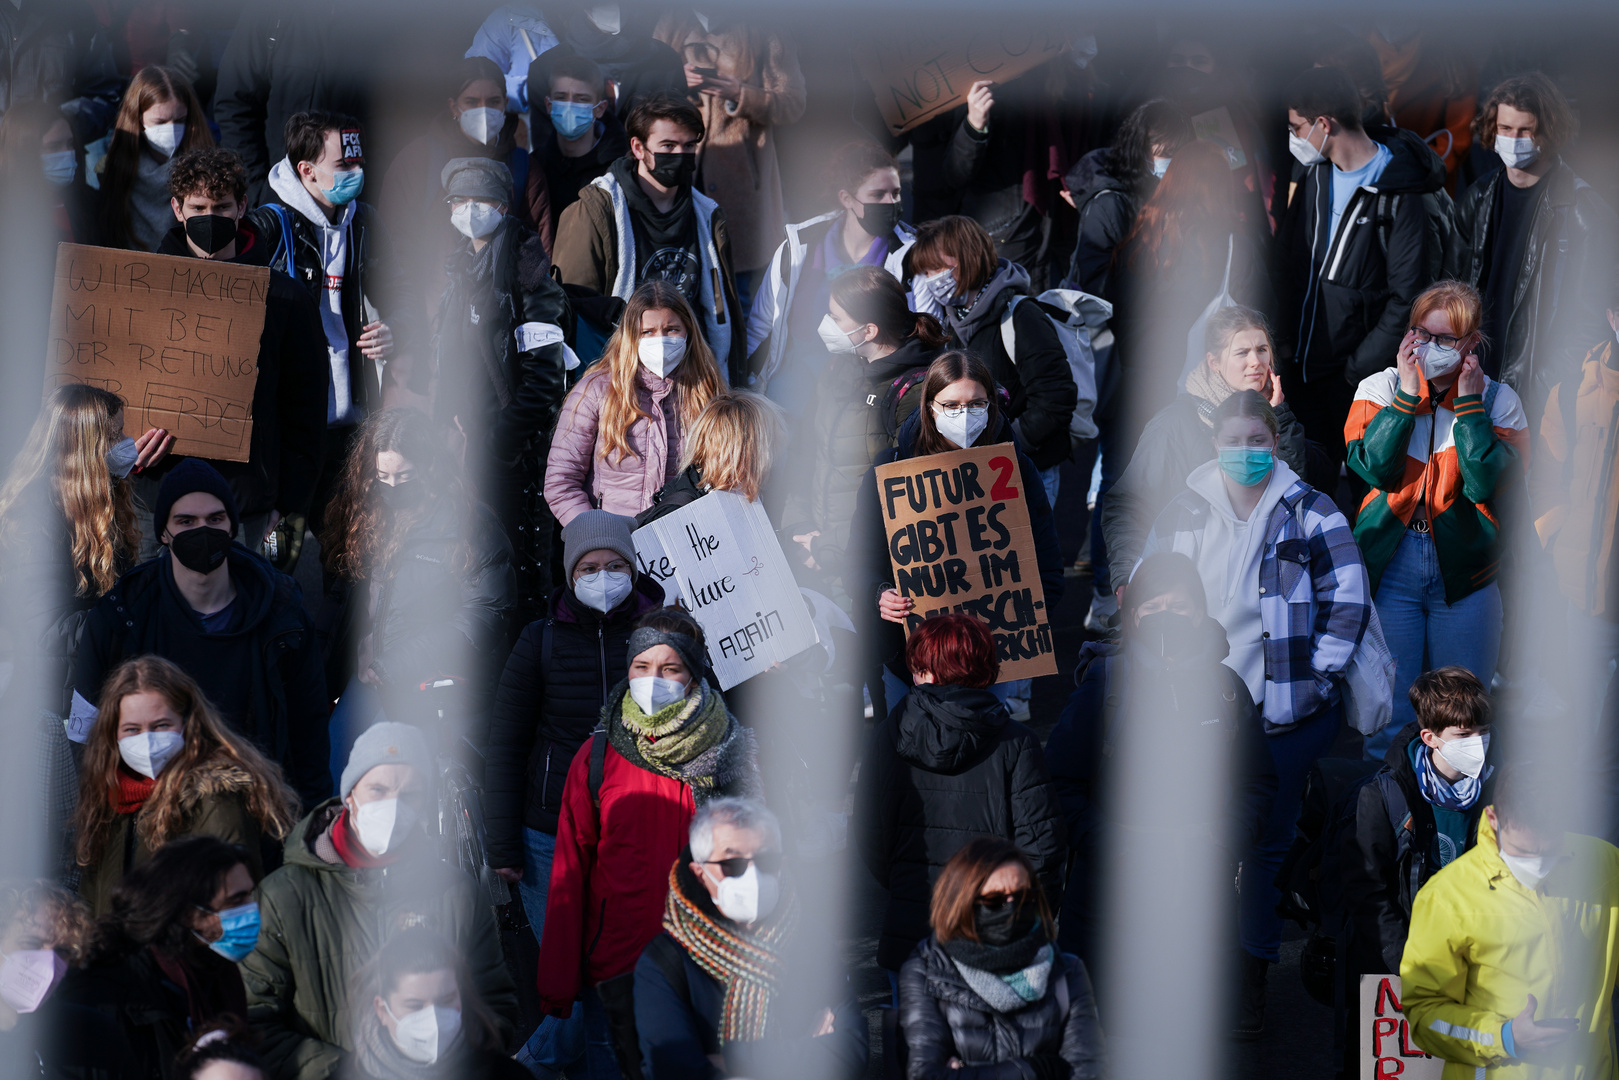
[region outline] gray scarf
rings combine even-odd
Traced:
[[[1001,293],[1009,290],[1013,293],[1027,295],[1031,289],[1029,273],[1019,265],[1000,258],[995,274],[966,307],[946,306],[945,317],[958,343],[964,347],[991,320],[998,322],[1003,306],[996,301]]]

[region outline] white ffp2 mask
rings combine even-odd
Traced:
[[[396,1017],[384,1000],[384,1008],[396,1023],[392,1038],[402,1054],[411,1060],[423,1064],[434,1064],[457,1043],[462,1027],[462,1018],[460,1010],[436,1006],[429,1006],[401,1017]]]
[[[165,158],[172,157],[184,136],[186,128],[185,122],[179,122],[144,126],[144,133],[148,143]]]
[[[1489,733],[1450,740],[1443,740],[1437,751],[1448,763],[1469,778],[1477,779],[1483,772],[1490,737]]]
[[[459,126],[468,138],[483,145],[492,145],[497,142],[505,122],[505,114],[500,110],[484,107],[464,110],[458,119]]]
[[[683,336],[660,335],[641,338],[638,343],[638,361],[651,372],[661,378],[677,367],[684,357],[687,346],[687,339]]]
[[[359,805],[354,813],[354,823],[361,845],[374,856],[380,856],[398,847],[404,837],[416,823],[415,811],[395,798],[388,798]]]
[[[1422,367],[1425,377],[1431,381],[1449,374],[1459,367],[1463,359],[1459,349],[1442,345],[1437,342],[1429,342],[1415,346],[1414,352]]]
[[[182,734],[172,731],[144,732],[118,740],[120,756],[131,770],[150,779],[155,779],[167,764],[184,747],[184,738]]]
[[[629,678],[629,694],[645,715],[651,716],[672,704],[684,700],[688,689],[686,684],[657,676]]]
[[[1302,138],[1290,128],[1288,135],[1289,150],[1295,158],[1302,166],[1311,167],[1319,164],[1326,160],[1325,156],[1322,150],[1309,141],[1309,135],[1313,134],[1318,124],[1313,124]]]
[[[452,225],[463,235],[470,239],[481,239],[493,233],[498,226],[503,216],[497,208],[481,202],[467,201],[453,208],[451,214]]]
[[[751,862],[746,871],[738,877],[725,877],[719,883],[716,904],[721,913],[734,922],[750,924],[769,915],[774,909],[779,899],[780,889],[777,874],[761,874]]]
[[[629,594],[633,586],[632,576],[625,572],[604,570],[582,575],[574,583],[574,594],[585,606],[604,614],[616,608]]]
[[[935,406],[934,411],[935,424],[940,434],[959,447],[964,449],[972,446],[981,435],[987,426],[988,416],[987,410],[976,413],[970,409],[962,410],[954,417]]]

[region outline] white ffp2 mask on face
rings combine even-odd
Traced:
[[[354,813],[354,823],[361,845],[374,856],[380,856],[397,847],[416,822],[415,811],[395,798],[388,798],[359,805]]]
[[[1309,141],[1309,135],[1313,134],[1318,124],[1313,124],[1304,137],[1300,136],[1290,128],[1288,135],[1289,150],[1295,158],[1302,166],[1311,167],[1321,163],[1327,159],[1322,150]]]
[[[853,332],[845,332],[837,325],[829,312],[818,325],[818,334],[828,350],[833,353],[854,353],[865,341],[855,342],[851,340],[854,334],[863,333],[864,325]]]
[[[1540,155],[1540,151],[1532,138],[1514,138],[1503,135],[1496,135],[1494,150],[1508,168],[1524,169],[1535,163]]]
[[[769,915],[774,909],[779,899],[780,889],[777,874],[761,874],[751,862],[746,871],[739,877],[725,877],[719,883],[716,904],[722,914],[734,922],[750,924]]]
[[[481,239],[493,233],[498,226],[503,216],[497,208],[481,202],[468,201],[453,208],[451,214],[452,225],[463,235],[470,239]]]
[[[645,715],[651,716],[672,704],[684,700],[687,695],[688,686],[680,682],[655,676],[629,678],[629,694]]]
[[[1546,855],[1530,856],[1518,856],[1510,855],[1502,851],[1501,857],[1515,878],[1526,888],[1532,891],[1536,889],[1548,874],[1554,859]]]
[[[971,410],[963,410],[955,417],[934,406],[935,425],[940,434],[959,447],[964,449],[972,446],[987,427],[988,419],[987,410],[975,413]]]
[[[1415,346],[1414,352],[1421,364],[1424,375],[1429,380],[1444,377],[1459,367],[1463,359],[1458,349],[1442,345],[1437,342],[1429,342]]]
[[[150,146],[166,158],[172,157],[184,136],[186,128],[186,122],[179,122],[144,126],[144,134]]]
[[[585,606],[604,614],[616,608],[629,594],[633,586],[632,575],[623,572],[602,570],[580,576],[574,583],[574,594]]]
[[[668,373],[678,366],[685,354],[688,340],[683,336],[659,335],[641,338],[638,343],[638,361],[652,373],[660,377],[666,377]]]
[[[4,955],[4,960],[0,967],[0,999],[19,1013],[31,1013],[38,1009],[67,972],[67,964],[53,949],[24,950]]]
[[[1450,740],[1443,740],[1437,751],[1448,763],[1469,778],[1477,779],[1483,772],[1490,737],[1489,733]]]
[[[501,110],[485,107],[464,110],[458,119],[459,127],[469,139],[484,145],[492,145],[497,142],[505,121],[505,115]]]
[[[397,1022],[392,1038],[402,1054],[411,1060],[423,1064],[434,1064],[457,1043],[462,1028],[461,1010],[435,1006],[429,1006],[400,1018],[395,1015],[384,1000],[385,1011]]]
[[[118,740],[120,756],[131,770],[150,779],[155,779],[167,764],[185,746],[182,733],[169,731],[143,733]]]

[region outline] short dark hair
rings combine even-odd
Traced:
[[[1284,100],[1285,107],[1295,111],[1307,119],[1323,116],[1331,118],[1348,130],[1362,131],[1362,101],[1360,93],[1349,75],[1342,68],[1325,66],[1307,69],[1290,84]]]
[[[898,169],[897,161],[886,149],[869,140],[858,140],[843,145],[832,156],[826,170],[826,182],[830,204],[836,210],[839,191],[846,190],[853,195],[867,176],[881,169]]]
[[[247,188],[247,173],[241,158],[235,151],[220,147],[210,147],[183,152],[173,159],[167,188],[174,198],[183,202],[187,197],[199,193],[211,199],[221,199],[227,194],[231,195],[240,203],[245,199]]]
[[[705,136],[706,130],[700,111],[688,99],[665,92],[651,95],[636,102],[625,122],[626,133],[631,137],[638,140],[644,145],[649,137],[652,126],[659,120],[669,121],[684,129],[694,132],[699,139]]]
[[[505,77],[500,67],[485,56],[467,56],[456,63],[453,77],[446,87],[450,99],[456,99],[471,83],[479,81],[491,81],[500,87],[501,93],[505,94]]]
[[[560,77],[570,78],[591,86],[598,97],[605,96],[606,80],[604,72],[596,62],[587,57],[579,55],[570,55],[559,58],[552,63],[546,77],[546,88],[548,96],[554,86],[555,80]]]
[[[1274,436],[1279,436],[1279,425],[1274,411],[1267,400],[1255,390],[1240,390],[1227,397],[1215,410],[1211,420],[1212,427],[1216,437],[1225,421],[1235,418],[1259,418]]]
[[[1454,664],[1422,673],[1413,682],[1408,691],[1408,697],[1421,728],[1437,733],[1451,727],[1466,728],[1487,727],[1491,721],[1491,703],[1488,693],[1479,678],[1466,668]]]
[[[1475,144],[1485,149],[1493,149],[1499,109],[1502,104],[1533,114],[1537,120],[1537,133],[1543,138],[1547,152],[1557,151],[1574,140],[1579,130],[1578,120],[1571,105],[1553,81],[1542,72],[1532,71],[1503,80],[1492,90],[1473,121]]]
[[[930,673],[938,683],[986,689],[997,681],[999,668],[994,639],[986,625],[975,617],[963,614],[944,614],[927,618],[910,635],[905,644],[906,663],[912,672],[923,671]]]
[[[303,162],[318,162],[324,151],[324,140],[327,132],[349,128],[359,129],[360,125],[357,120],[344,114],[319,110],[309,110],[295,114],[287,119],[284,129],[284,143],[288,160],[294,167]]]

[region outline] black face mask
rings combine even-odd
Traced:
[[[1020,905],[1009,900],[997,906],[974,905],[974,927],[982,944],[994,946],[1004,946],[1024,937],[1033,929],[1037,916],[1033,904]]]
[[[688,154],[653,152],[653,165],[648,171],[652,178],[665,187],[682,187],[690,184],[695,174],[697,159],[696,154]]]
[[[188,569],[198,574],[209,574],[223,564],[233,541],[231,531],[205,526],[187,530],[172,536],[169,547],[172,556]]]
[[[1193,655],[1201,648],[1201,635],[1198,621],[1184,615],[1165,610],[1142,616],[1134,634],[1151,654],[1167,660],[1174,660]]]
[[[420,481],[411,480],[390,485],[374,480],[372,492],[381,505],[396,512],[412,509],[420,505],[424,492]]]
[[[199,215],[187,219],[184,226],[187,237],[198,247],[210,255],[215,254],[231,244],[237,238],[238,224],[236,219],[220,215]]]
[[[891,203],[860,202],[862,211],[858,219],[864,231],[875,238],[887,236],[892,233],[900,219],[901,204],[897,202]]]

